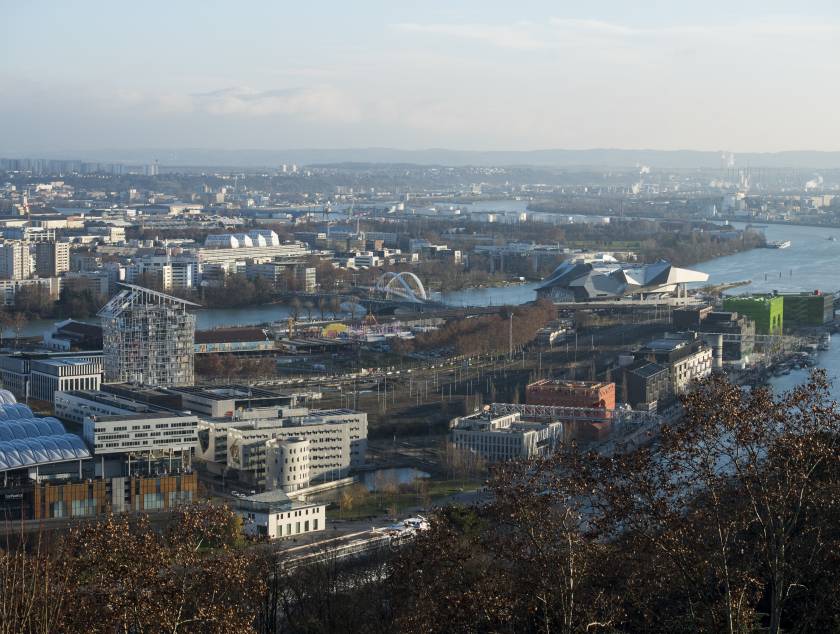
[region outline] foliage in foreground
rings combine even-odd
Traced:
[[[142,518],[110,518],[81,527],[49,547],[0,552],[0,634],[7,632],[355,632],[613,632],[840,632],[840,467],[837,449],[840,413],[829,397],[824,373],[814,372],[809,383],[776,400],[766,389],[747,394],[719,377],[712,378],[685,399],[686,419],[664,431],[656,446],[610,457],[570,450],[543,460],[497,466],[490,480],[494,500],[476,507],[444,509],[433,518],[432,528],[408,547],[360,562],[326,560],[320,565],[287,571],[282,558],[261,545],[242,548],[235,518],[227,509],[200,506],[186,509],[165,531],[155,530]]]
[[[665,430],[657,447],[611,457],[569,451],[534,463],[512,463],[497,469],[491,485],[497,497],[490,505],[465,511],[449,510],[438,517],[431,531],[399,559],[395,576],[404,602],[398,618],[402,632],[840,632],[840,604],[836,590],[840,585],[840,469],[837,450],[840,414],[829,398],[824,374],[816,371],[809,382],[776,401],[768,390],[755,390],[748,395],[719,377],[711,378],[685,400],[687,415],[680,425]]]
[[[251,626],[258,598],[262,593],[261,578],[254,575],[253,557],[236,548],[239,526],[236,517],[222,506],[186,506],[166,529],[155,530],[144,517],[113,516],[73,529],[56,544],[37,543],[34,548],[0,552],[0,632],[243,632]]]

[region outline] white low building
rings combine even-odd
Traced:
[[[20,400],[34,399],[53,402],[55,394],[60,391],[82,389],[99,389],[102,377],[102,355],[98,353],[80,353],[76,355],[57,353],[40,354],[36,353],[23,353],[0,357],[0,382]]]
[[[200,247],[195,250],[195,254],[200,264],[204,265],[211,264],[217,264],[260,259],[291,258],[299,258],[309,255],[310,251],[304,244],[295,242],[282,244],[269,244],[265,246],[242,246],[236,238],[228,238],[230,245],[222,246],[224,239],[213,242],[213,246]]]
[[[49,402],[53,402],[56,392],[77,389],[98,390],[102,379],[102,357],[98,356],[87,358],[58,358],[38,360],[32,360],[29,393],[30,398]]]
[[[243,532],[247,535],[272,539],[285,538],[293,538],[305,534],[324,530],[326,526],[326,504],[292,501],[281,491],[270,491],[238,500],[235,504],[235,512],[243,519]]]

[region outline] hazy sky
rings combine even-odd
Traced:
[[[604,147],[754,151],[797,149],[840,150],[840,5],[836,2],[715,1],[584,1],[366,2],[362,0],[189,2],[185,0],[126,2],[0,0],[0,155],[102,148],[324,148],[382,146],[406,148],[519,149]]]

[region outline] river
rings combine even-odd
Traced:
[[[840,276],[837,269],[840,264],[840,229],[831,228],[779,225],[765,225],[763,230],[768,241],[791,240],[791,246],[786,249],[757,249],[738,253],[694,265],[689,267],[709,274],[709,281],[703,285],[746,280],[753,281],[750,285],[732,289],[730,293],[766,292],[777,290],[782,292],[819,290],[833,292],[840,290]],[[535,296],[534,290],[539,283],[534,283],[495,288],[472,289],[444,294],[441,298],[445,303],[456,306],[476,306],[518,304],[533,300]],[[735,223],[734,227],[743,228],[743,223]]]
[[[832,228],[780,225],[766,225],[763,230],[768,241],[791,240],[791,246],[786,249],[757,249],[711,260],[691,267],[710,274],[709,284],[745,280],[753,280],[749,286],[732,289],[730,293],[765,292],[776,290],[781,292],[821,290],[827,292],[840,291],[840,277],[837,272],[840,261],[840,229]],[[743,223],[735,223],[736,227],[743,228]]]
[[[832,292],[840,289],[840,278],[837,274],[837,266],[840,262],[840,229],[778,225],[767,225],[764,230],[768,241],[788,239],[792,245],[787,249],[757,249],[711,260],[691,267],[710,274],[710,284],[752,279],[750,286],[733,289],[731,293],[778,291],[809,291],[817,289]],[[467,289],[443,294],[440,298],[444,303],[454,306],[478,306],[520,304],[534,300],[537,282],[499,287]],[[197,328],[204,329],[226,326],[253,325],[284,320],[290,315],[290,307],[282,305],[270,305],[249,308],[215,309],[200,310],[197,314]],[[37,336],[52,325],[53,320],[35,320],[28,323],[21,333],[26,336]],[[525,206],[526,201],[506,201],[516,205]],[[492,201],[487,207],[498,207],[498,202]],[[833,235],[838,241],[829,241]]]
[[[730,294],[777,291],[792,292],[820,290],[831,293],[840,290],[840,229],[832,228],[768,224],[763,230],[768,241],[791,240],[791,246],[786,249],[756,249],[711,260],[689,267],[709,274],[709,283],[713,284],[746,280],[751,280],[751,284],[729,290]],[[493,305],[519,303],[534,300],[537,282],[518,286],[484,289],[473,289],[445,295],[444,302],[455,305]],[[835,392],[840,398],[840,334],[832,338],[829,351],[819,352],[819,366],[826,370],[835,387]],[[776,391],[787,390],[807,379],[807,370],[794,370],[788,375],[772,378],[770,382]],[[734,223],[735,228],[744,228],[744,223]]]

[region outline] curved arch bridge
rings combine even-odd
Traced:
[[[341,301],[353,301],[364,307],[371,312],[379,314],[392,313],[398,310],[407,310],[417,312],[447,308],[444,304],[431,298],[418,276],[408,270],[401,272],[387,272],[381,275],[372,286],[357,286],[348,292],[330,293],[285,293],[290,298],[295,297],[299,299],[315,301],[324,297],[336,297]]]
[[[413,272],[387,272],[379,277],[375,285],[371,290],[374,294],[380,294],[386,299],[394,299],[405,301],[420,303],[428,301],[429,297],[420,279]]]

